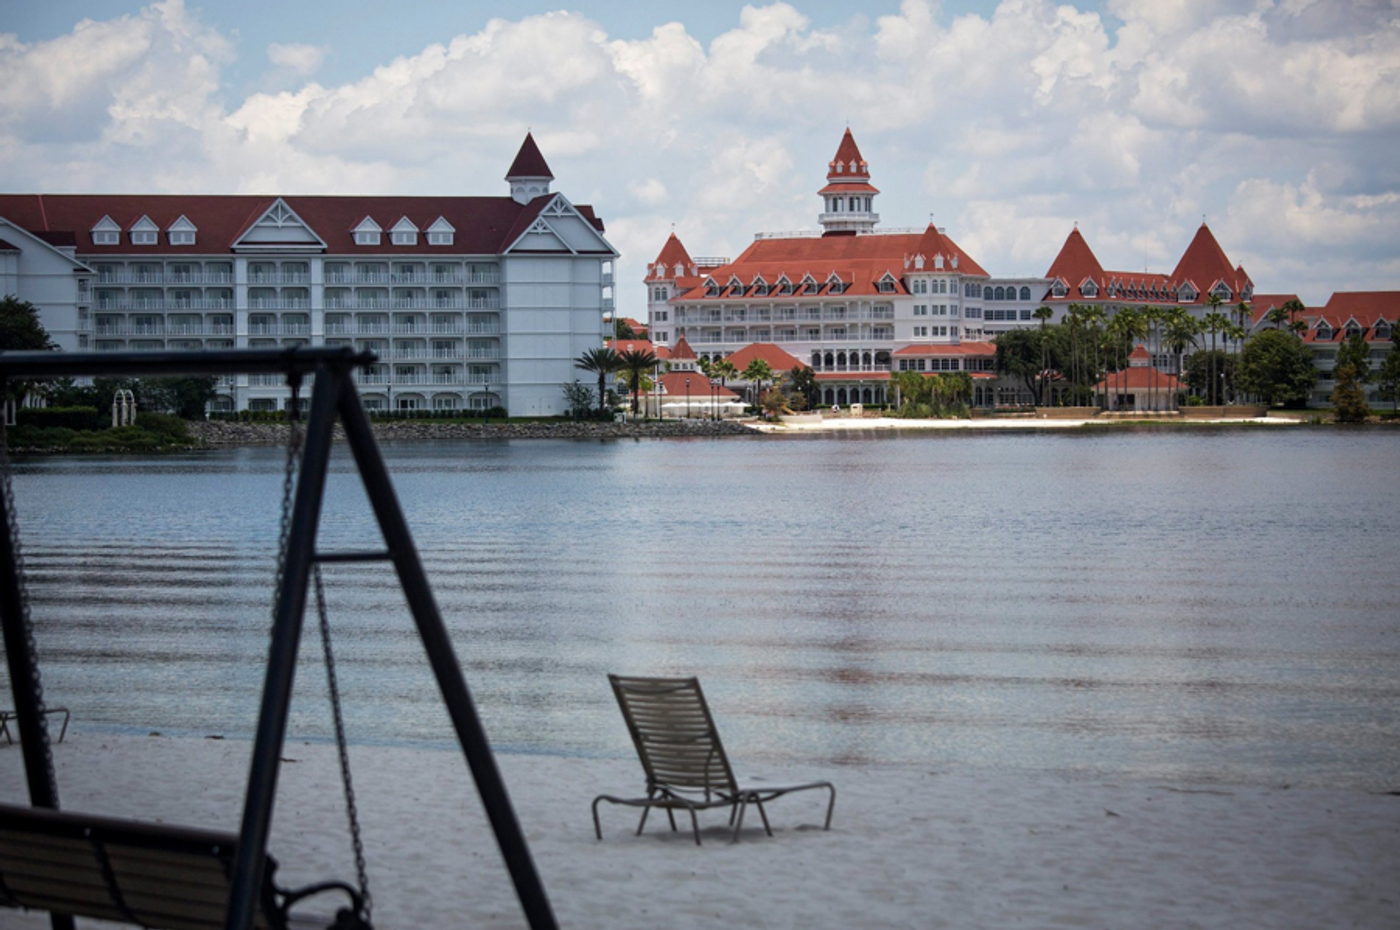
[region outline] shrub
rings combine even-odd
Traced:
[[[74,430],[91,430],[100,429],[107,425],[105,418],[100,416],[96,408],[85,406],[76,407],[32,408],[23,408],[17,411],[16,422],[18,426],[32,426],[40,428],[62,427]]]
[[[160,413],[138,413],[137,418],[138,428],[165,441],[184,444],[193,442],[186,421],[177,415]]]

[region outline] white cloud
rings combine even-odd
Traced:
[[[814,28],[801,0],[745,8],[731,27],[704,46],[679,22],[660,23],[635,39],[614,38],[588,16],[565,12],[505,19],[383,63],[348,82],[316,81],[326,49],[298,43],[267,48],[279,82],[232,100],[221,72],[233,59],[233,43],[174,0],[126,16],[79,23],[69,35],[27,44],[0,34],[0,168],[11,189],[503,193],[502,173],[530,127],[568,197],[596,202],[623,257],[619,278],[639,280],[673,224],[693,254],[734,254],[760,230],[813,227],[827,163],[848,120],[883,192],[876,205],[888,226],[920,226],[931,213],[991,272],[1043,272],[1076,219],[1106,266],[1171,268],[1205,212],[1231,259],[1245,261],[1261,290],[1400,286],[1384,250],[1400,239],[1400,170],[1393,157],[1400,135],[1400,18],[1395,0],[1111,0],[1112,19],[1050,0],[1003,0],[986,15],[948,15],[934,2],[910,0],[870,23],[857,14],[837,27]],[[619,288],[621,312],[641,315],[644,289]]]
[[[308,76],[319,69],[324,60],[326,52],[325,48],[308,44],[290,44],[272,43],[267,50],[268,58],[273,64],[298,76]]]

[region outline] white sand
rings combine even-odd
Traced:
[[[967,419],[911,419],[884,417],[843,417],[807,418],[788,418],[778,423],[754,421],[747,424],[760,431],[779,434],[787,433],[836,432],[874,430],[1050,430],[1077,429],[1091,424],[1107,428],[1117,425],[1139,425],[1144,422],[1180,425],[1247,424],[1296,425],[1300,420],[1277,417],[1153,421],[1149,419],[1126,421],[1056,418],[1011,417]]]
[[[1354,791],[1082,781],[1020,775],[849,767],[754,771],[738,761],[741,779],[764,776],[775,782],[829,778],[839,789],[833,829],[821,831],[824,792],[803,792],[770,805],[776,836],[768,838],[753,815],[739,844],[728,843],[724,813],[710,812],[698,849],[687,832],[671,834],[656,817],[638,839],[632,809],[603,806],[604,841],[594,840],[588,805],[597,792],[632,794],[641,782],[636,761],[502,755],[498,758],[561,926],[577,928],[1054,928],[1400,928],[1400,797]],[[525,926],[463,760],[456,753],[397,748],[356,748],[352,753],[379,929]],[[64,808],[236,830],[250,744],[238,741],[100,736],[76,731],[55,751]],[[354,876],[332,747],[289,745],[271,844],[286,884]],[[18,747],[0,748],[0,799],[23,804],[22,762]],[[47,928],[46,917],[0,910],[0,928]]]

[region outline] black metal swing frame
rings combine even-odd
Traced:
[[[351,375],[354,369],[376,363],[376,354],[343,347],[300,347],[284,350],[229,350],[205,352],[128,352],[78,353],[0,352],[0,384],[12,380],[76,376],[282,374],[294,381],[310,374],[314,379],[287,545],[284,579],[277,602],[226,915],[225,930],[251,930],[264,877],[268,840],[311,573],[316,563],[388,561],[394,566],[414,622],[529,926],[534,930],[554,930],[556,922],[491,749]],[[38,688],[25,687],[35,658],[24,625],[19,559],[7,528],[0,526],[0,613],[31,806],[57,810],[59,805]],[[335,422],[338,416],[387,549],[381,551],[319,553],[316,543]],[[0,482],[0,515],[12,513],[7,487]],[[71,927],[71,919],[54,914],[54,928]]]

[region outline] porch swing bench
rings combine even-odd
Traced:
[[[223,930],[225,923],[238,838],[237,834],[34,808],[0,805],[0,905],[137,925],[155,930]],[[290,915],[293,905],[324,892],[341,892],[348,896],[348,913],[362,913],[364,903],[357,888],[342,882],[324,882],[292,890],[280,888],[273,879],[278,862],[269,855],[265,860],[253,926],[262,930],[294,930],[331,925],[329,917]]]

